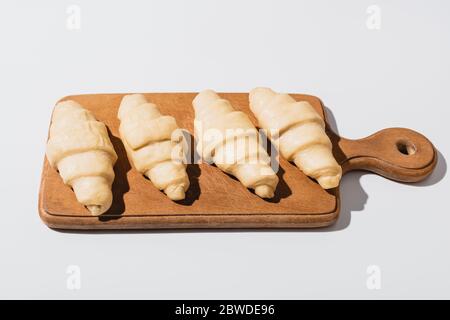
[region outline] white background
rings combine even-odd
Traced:
[[[0,12],[1,154],[0,196],[1,200],[0,239],[0,298],[364,298],[450,298],[450,240],[449,184],[444,157],[449,159],[450,5],[448,1],[200,1],[185,1],[2,1]],[[400,126],[412,128],[426,135],[441,152],[436,172],[427,181],[413,185],[396,183],[373,174],[350,173],[342,181],[342,212],[338,224],[329,229],[297,231],[239,231],[92,233],[84,234],[52,231],[39,220],[37,209],[39,183],[51,110],[56,100],[70,94],[119,92],[196,91],[206,88],[231,92],[245,92],[261,84],[279,91],[308,93],[319,96],[333,113],[341,135],[351,138],[363,137],[385,127]],[[81,289],[68,290],[66,269],[71,265],[80,266]],[[67,28],[67,7],[77,5],[81,10],[80,30]],[[377,265],[381,271],[381,290],[369,290],[367,267]],[[381,29],[369,29],[366,23],[370,16],[366,9],[375,4],[381,11]]]

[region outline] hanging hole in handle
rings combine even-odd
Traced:
[[[403,154],[404,155],[412,155],[416,153],[416,148],[414,144],[408,141],[404,140],[399,140],[396,145],[399,152]]]

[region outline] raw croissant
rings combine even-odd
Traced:
[[[72,187],[78,201],[86,206],[92,215],[100,215],[109,209],[112,203],[112,195],[111,188],[114,177],[113,167],[117,159],[116,153],[109,138],[106,126],[94,118],[93,114],[74,101],[64,101],[57,104],[53,112],[46,154],[51,166],[57,168],[65,184]]]
[[[183,133],[178,127],[174,118],[170,116],[162,115],[155,104],[148,103],[145,97],[141,94],[126,95],[122,100],[118,113],[118,117],[121,121],[119,131],[128,154],[136,169],[148,177],[157,188],[164,191],[169,198],[175,201],[184,199],[187,190],[189,186],[189,180],[186,171],[186,165],[183,161],[184,156],[183,141]]]
[[[297,102],[290,95],[277,93],[268,88],[255,88],[250,93],[249,97],[250,103],[250,107],[257,119],[260,127],[266,129],[276,145],[279,145],[281,155],[288,160],[293,162],[307,175],[317,180],[320,185],[325,189],[337,187],[341,178],[342,170],[332,154],[332,144],[325,132],[325,124],[322,118],[308,102],[304,101]],[[276,132],[277,137],[274,136],[272,130]]]
[[[258,140],[258,132],[246,114],[240,111],[236,111],[227,100],[220,98],[213,90],[205,90],[197,95],[193,101],[193,105],[195,112],[195,131],[197,138],[201,140],[197,147],[198,151],[206,161],[213,162],[222,170],[236,177],[247,188],[254,189],[256,194],[263,198],[272,198],[278,182],[278,177],[270,166],[270,158]]]

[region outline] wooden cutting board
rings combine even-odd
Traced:
[[[116,177],[113,186],[114,201],[109,211],[99,217],[91,216],[87,209],[77,202],[73,191],[65,185],[56,170],[50,167],[48,161],[44,161],[39,198],[39,211],[42,219],[50,228],[73,229],[147,229],[170,228],[287,228],[320,227],[330,225],[338,219],[340,204],[339,189],[324,190],[314,181],[306,176],[295,166],[280,157],[279,181],[274,199],[263,200],[216,167],[205,163],[188,165],[187,170],[191,185],[183,202],[172,202],[129,164],[123,144],[119,138],[117,113],[120,102],[124,94],[91,94],[66,97],[60,100],[75,100],[94,113],[97,119],[104,122],[110,131],[110,136],[119,158],[114,168]],[[437,160],[436,152],[431,142],[422,135],[409,129],[397,128],[385,129],[361,140],[350,140],[340,137],[327,128],[327,132],[332,141],[334,155],[342,167],[344,173],[354,170],[369,170],[394,180],[409,182],[421,181],[433,171]],[[147,93],[146,98],[159,106],[161,112],[175,117],[179,126],[193,133],[194,112],[191,103],[197,93]],[[234,107],[247,113],[256,125],[255,119],[248,107],[248,93],[219,93],[222,97],[228,99]],[[306,100],[325,118],[323,106],[319,98],[310,95],[292,94],[296,100]]]

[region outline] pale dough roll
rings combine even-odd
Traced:
[[[73,101],[64,101],[57,104],[53,112],[46,152],[50,165],[56,168],[65,183],[73,188],[78,202],[83,203],[93,215],[98,215],[108,210],[112,203],[112,193],[111,188],[114,177],[113,165],[116,161],[117,157],[104,124],[96,120],[92,113]]]
[[[277,93],[268,88],[255,88],[249,93],[250,107],[257,119],[260,127],[266,129],[268,135],[279,149],[281,155],[289,161],[293,161],[305,174],[317,180],[320,185],[325,189],[337,187],[340,181],[342,174],[342,169],[336,161],[333,155],[331,142],[325,131],[325,124],[323,120],[313,107],[306,101],[297,102],[290,95]]]
[[[118,110],[118,117],[121,121],[119,129],[121,136],[129,158],[136,170],[148,177],[156,188],[165,192],[168,197],[175,201],[185,199],[185,193],[189,187],[189,180],[186,170],[186,165],[183,161],[185,156],[183,145],[183,135],[181,131],[178,127],[174,118],[170,116],[162,115],[156,105],[148,102],[144,96],[140,94],[125,95]]]
[[[196,137],[202,142],[197,145],[197,150],[205,160],[214,162],[220,169],[234,176],[247,188],[254,189],[256,194],[263,198],[272,198],[278,183],[278,177],[270,166],[270,159],[266,151],[260,144],[258,140],[258,132],[246,114],[235,110],[227,100],[220,98],[213,90],[206,90],[201,92],[194,98],[193,102],[196,124],[195,129]]]

